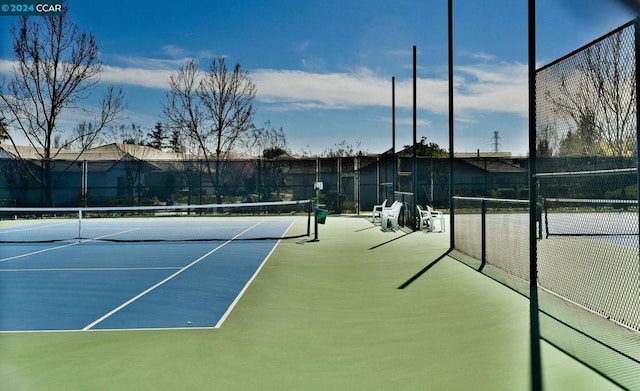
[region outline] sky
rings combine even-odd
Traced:
[[[88,107],[95,106],[107,85],[121,86],[128,104],[121,124],[135,123],[149,130],[159,121],[168,90],[168,79],[189,59],[195,59],[204,70],[212,59],[223,56],[229,64],[239,63],[257,87],[255,125],[282,128],[286,135],[291,152],[318,154],[343,142],[372,155],[383,152],[392,146],[392,77],[396,78],[396,149],[412,143],[413,117],[413,46],[417,52],[417,135],[448,149],[448,81],[447,0],[262,0],[104,1],[68,0],[70,16],[80,30],[93,33],[99,46],[100,60],[105,66],[100,82],[84,103]],[[492,151],[495,146],[494,132],[498,132],[498,150],[516,155],[527,155],[527,61],[527,0],[453,0],[454,64],[455,152]],[[636,12],[619,0],[537,0],[537,64],[541,66],[586,44],[636,17]],[[17,17],[3,15],[0,19],[0,81],[10,76],[13,58],[10,30]],[[76,113],[65,113],[60,122],[60,128],[70,129],[84,119]]]

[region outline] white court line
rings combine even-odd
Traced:
[[[140,228],[131,229],[115,233],[98,237],[94,239],[80,240],[76,242],[70,243],[64,245],[48,248],[41,250],[23,254],[5,258],[0,259],[0,263],[11,260],[26,257],[37,254],[64,248],[77,245],[83,243],[89,242],[105,238],[111,236],[117,235],[133,231]]]
[[[175,266],[173,267],[121,267],[99,268],[44,268],[22,269],[0,269],[0,273],[19,272],[36,272],[59,271],[136,271],[140,270],[144,271],[157,270],[177,270],[181,268],[180,266]]]
[[[152,328],[147,327],[143,328],[121,329],[120,328],[114,329],[98,329],[86,330],[93,333],[96,332],[120,332],[127,331],[125,332],[136,331],[152,331],[191,330],[214,330],[214,327],[200,326],[196,326],[192,327],[174,327]],[[10,330],[4,331],[0,330],[0,334],[16,334],[33,333],[31,334],[40,333],[78,333],[83,331],[69,329],[71,330],[59,329],[52,330]]]
[[[217,251],[233,241],[236,238],[254,228],[263,222],[260,220],[259,222],[239,233],[229,240],[216,247],[168,277],[135,296],[96,320],[84,327],[81,331],[85,331],[89,330],[137,300],[176,277],[201,261],[213,253]]]
[[[0,233],[4,234],[5,233],[10,233],[35,230],[44,229],[65,225],[74,224],[71,222],[66,222],[68,223],[49,224],[43,225],[45,224],[33,226],[20,226],[20,228],[12,228],[14,229],[9,228],[5,230],[5,229],[0,230]]]
[[[253,281],[257,276],[278,245],[282,239],[279,239],[269,252],[256,270],[252,276],[247,282],[243,288],[236,297],[216,324],[213,328],[220,328],[235,306]],[[282,236],[284,236],[293,225],[295,221],[292,221],[285,231]]]
[[[38,254],[63,248],[76,245],[80,243],[78,242],[73,242],[75,243],[71,243],[59,246],[48,248],[41,250],[23,254],[5,258],[1,259],[0,258],[0,263],[3,262],[11,260],[25,257]]]

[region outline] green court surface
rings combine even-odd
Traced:
[[[529,312],[527,299],[454,259],[444,256],[449,246],[449,233],[424,233],[382,232],[365,218],[329,216],[326,225],[320,226],[320,241],[314,243],[293,239],[282,241],[220,329],[196,330],[73,332],[0,334],[0,389],[8,390],[399,390],[530,390],[529,361]],[[544,384],[547,390],[613,390],[617,388],[599,375],[543,342],[542,348]]]

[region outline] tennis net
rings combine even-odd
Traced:
[[[529,251],[529,200],[487,198],[453,196],[455,211],[456,226],[455,239],[455,249],[465,255],[481,261],[479,268],[484,269],[487,265],[525,281],[529,280],[529,267],[528,263]]]
[[[538,186],[538,194],[544,205],[544,222],[546,237],[555,236],[638,236],[638,208],[637,187],[638,173],[636,167],[631,168],[540,173],[535,175]]]
[[[638,216],[638,200],[612,199],[582,199],[560,198],[544,198],[544,222],[546,236],[635,236],[639,235]]]
[[[261,240],[299,238],[310,235],[312,202],[308,200],[290,201],[223,204],[157,206],[123,207],[22,208],[4,207],[0,208],[0,243],[42,243],[74,241],[147,242],[176,242],[238,240]]]

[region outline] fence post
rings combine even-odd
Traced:
[[[536,122],[536,0],[528,0],[528,88],[529,118],[528,122],[529,136],[529,228],[530,266],[529,270],[530,328],[531,370],[531,389],[535,391],[543,390],[542,373],[542,365],[540,339],[540,332],[537,287],[537,237],[536,226],[537,192],[535,186],[535,181],[537,150]]]
[[[635,86],[636,118],[636,168],[637,172],[636,189],[636,198],[640,203],[640,131],[640,127],[637,126],[640,122],[640,102],[638,97],[640,97],[640,85],[637,81],[640,69],[640,18],[636,18],[634,21],[634,35],[635,65],[635,71],[636,79]],[[640,225],[640,210],[638,213],[638,222]],[[640,236],[639,238],[639,247],[640,245]]]
[[[482,198],[481,201],[481,264],[478,270],[482,271],[486,263],[487,256],[486,255],[486,236],[487,232],[486,227],[486,217],[487,209],[486,204],[487,202],[485,198]]]
[[[448,106],[449,150],[449,192],[450,240],[450,249],[455,248],[455,209],[453,199],[455,189],[454,180],[454,119],[454,89],[453,50],[453,0],[449,0],[448,3]]]

